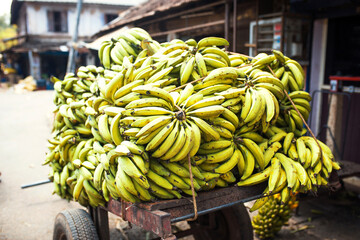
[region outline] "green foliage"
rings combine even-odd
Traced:
[[[0,30],[6,29],[6,28],[10,27],[9,23],[8,22],[9,17],[8,14],[4,14],[0,16]]]
[[[9,15],[5,14],[1,16],[0,17],[0,52],[1,52],[14,46],[17,44],[17,40],[3,41],[6,39],[12,38],[17,36],[17,26],[15,25],[10,25],[7,20],[8,20],[8,16]]]

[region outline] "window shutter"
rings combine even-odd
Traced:
[[[67,15],[67,11],[65,10],[66,11],[62,11],[61,14],[61,32],[68,32],[68,22]]]
[[[53,12],[51,11],[47,11],[48,27],[48,31],[50,32],[54,32],[54,19]]]

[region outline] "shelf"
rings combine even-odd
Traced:
[[[277,39],[258,39],[258,42],[273,42],[279,40]]]

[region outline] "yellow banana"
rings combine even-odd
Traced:
[[[179,152],[172,158],[169,160],[172,162],[174,162],[182,160],[186,158],[190,152],[193,146],[194,142],[194,131],[192,127],[185,122],[184,124],[186,137],[185,142],[183,146]],[[198,144],[199,146],[199,143]]]
[[[172,116],[161,116],[153,120],[147,124],[143,127],[141,129],[136,135],[137,138],[142,137],[140,136],[146,135],[158,128],[159,128],[167,124],[172,120]]]
[[[241,154],[239,150],[235,150],[233,153],[233,154],[230,159],[220,165],[216,168],[214,170],[215,173],[218,173],[223,174],[230,171],[236,166],[237,166],[240,156],[240,154]]]
[[[116,159],[118,159],[118,165],[119,163],[126,174],[127,174],[140,184],[140,185],[146,189],[147,189],[150,187],[147,179],[140,171],[131,160],[127,157],[123,156],[120,156]]]
[[[269,148],[265,151],[264,156],[265,166],[267,166],[270,162],[275,154],[282,146],[279,142],[273,142],[275,143],[271,144]]]
[[[205,47],[214,46],[228,46],[229,44],[229,43],[226,39],[217,37],[207,37],[200,40],[197,45],[197,49],[201,49]]]
[[[180,130],[175,142],[173,144],[169,150],[162,156],[160,158],[163,160],[169,160],[179,153],[183,147],[187,138],[185,131],[185,128],[181,122],[180,125]]]
[[[151,170],[149,170],[147,176],[150,180],[154,182],[161,187],[167,189],[171,190],[175,188],[174,187],[165,177],[158,175],[158,174]]]
[[[208,123],[200,118],[194,117],[195,116],[190,116],[189,119],[194,121],[195,123],[205,135],[207,135],[210,139],[215,140],[219,140],[220,138],[220,137],[219,133],[214,130]]]
[[[171,174],[171,173],[168,169],[163,167],[158,161],[154,160],[152,160],[150,164],[150,169],[156,173],[157,174],[164,177],[165,176],[170,176]]]
[[[245,138],[241,140],[241,144],[242,144],[251,152],[259,166],[262,171],[265,167],[264,153],[263,155],[263,153],[257,144],[253,141],[249,139],[245,139]]]
[[[113,98],[116,99],[118,99],[126,95],[131,92],[132,89],[143,84],[144,84],[144,80],[135,80],[137,81],[132,81],[132,82],[128,84],[123,86],[117,90],[114,94]]]
[[[195,60],[197,68],[201,77],[203,77],[207,76],[208,72],[207,71],[206,64],[202,55],[200,52],[196,52],[195,56]]]
[[[193,70],[195,63],[195,57],[193,56],[186,62],[184,62],[185,65],[182,72],[180,74],[180,85],[183,85],[188,82],[188,80]]]
[[[206,155],[206,162],[209,163],[216,163],[223,162],[227,160],[233,155],[234,151],[234,146],[231,145],[231,146],[227,148],[216,153]]]
[[[170,115],[168,114],[174,115],[174,112],[168,110],[160,107],[145,107],[141,108],[129,109],[122,112],[122,115],[125,116],[145,116],[162,115]]]
[[[127,109],[137,108],[153,106],[160,107],[170,110],[172,110],[172,106],[166,101],[165,100],[160,98],[151,97],[149,98],[144,98],[136,100],[131,102],[124,107]]]
[[[271,175],[272,168],[273,167],[269,166],[262,171],[258,173],[252,175],[244,180],[238,182],[237,185],[238,186],[250,186],[255,185],[268,180],[270,173]]]
[[[189,152],[190,157],[196,156],[195,155],[198,151],[200,147],[201,143],[201,131],[199,127],[192,121],[187,121],[188,125],[192,128],[193,134],[193,143]]]
[[[172,162],[168,162],[162,161],[161,163],[162,165],[173,173],[181,177],[187,178],[190,177],[190,174],[188,169],[177,163]]]
[[[172,105],[174,105],[173,99],[170,94],[166,91],[160,88],[150,86],[146,85],[141,85],[132,89],[133,92],[140,93],[140,94],[153,96],[161,98],[168,102]]]
[[[224,149],[228,147],[232,144],[232,141],[228,140],[226,140],[220,139],[222,140],[208,142],[206,143],[201,144],[200,147],[202,149],[213,150],[219,150]]]
[[[185,88],[180,92],[180,95],[176,103],[177,103],[177,105],[181,106],[183,102],[187,100],[192,94],[194,91],[194,86],[191,84],[187,84]]]
[[[192,111],[206,107],[208,107],[221,104],[224,102],[225,98],[221,96],[215,96],[213,97],[207,98],[199,101],[192,105],[186,108],[186,112]]]
[[[156,134],[154,138],[148,143],[146,147],[146,151],[151,151],[157,148],[167,137],[171,132],[173,129],[175,125],[176,127],[178,123],[177,120],[174,120],[169,123],[164,127],[161,130],[158,134]]]
[[[190,188],[190,186],[181,178],[175,174],[171,174],[169,177],[165,177],[172,185],[180,189],[189,190]]]
[[[180,125],[179,127],[180,124],[177,122],[171,132],[161,144],[152,154],[152,157],[159,158],[168,152],[169,150],[175,142],[180,131],[179,129]]]
[[[297,172],[293,164],[293,160],[281,153],[276,153],[275,156],[277,158],[281,161],[280,162],[284,169],[286,174],[286,178],[288,183],[288,187],[291,188],[293,188],[296,183],[297,179],[298,179]]]
[[[118,165],[118,166],[115,178],[115,182],[117,186],[118,186],[122,185],[125,189],[133,195],[136,196],[138,195],[138,193],[135,187],[131,178],[123,171],[122,167]]]
[[[187,112],[187,115],[190,116],[195,117],[202,118],[206,119],[213,118],[217,117],[224,112],[224,107],[223,107],[220,105],[212,105],[214,106],[210,106],[199,108],[198,109]]]
[[[268,185],[268,189],[269,193],[273,193],[272,192],[275,188],[281,176],[281,168],[282,170],[281,164],[278,158],[275,157],[271,159],[271,163],[272,171],[269,177]]]
[[[218,79],[231,79],[236,80],[237,78],[237,72],[235,68],[229,67],[222,67],[224,68],[215,69],[208,74],[208,76],[203,79],[203,81],[204,83],[211,80]]]

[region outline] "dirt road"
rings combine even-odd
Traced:
[[[50,136],[51,112],[53,108],[52,99],[52,92],[48,91],[41,91],[30,93],[18,94],[8,91],[0,93],[0,170],[2,174],[0,186],[0,239],[49,239],[52,233],[52,227],[56,214],[61,210],[73,207],[77,204],[67,202],[54,195],[51,195],[53,186],[50,184],[43,185],[21,190],[21,185],[47,179],[47,175],[49,168],[41,166],[46,150],[46,139]]]

